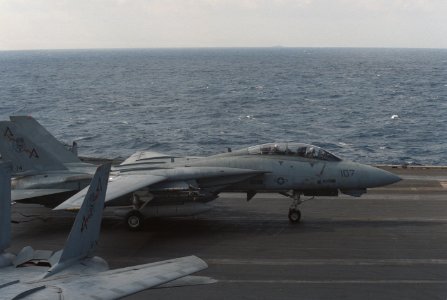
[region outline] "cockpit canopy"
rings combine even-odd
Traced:
[[[248,150],[249,154],[260,155],[258,154],[267,155],[280,155],[295,156],[313,159],[328,161],[341,161],[341,159],[327,151],[317,146],[307,144],[297,143],[270,143],[249,147]]]

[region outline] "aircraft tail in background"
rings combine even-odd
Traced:
[[[38,145],[31,140],[28,135],[23,133],[21,129],[17,125],[10,121],[0,121],[0,150],[3,160],[12,162],[12,174],[30,171],[38,171],[65,170],[66,168],[60,160],[54,155],[46,150],[42,145]]]
[[[37,145],[42,148],[43,148],[52,155],[58,160],[63,163],[78,163],[81,161],[77,156],[77,146],[76,142],[73,143],[72,150],[67,149],[67,146],[62,143],[58,140],[49,132],[36,120],[30,116],[10,116],[10,120],[19,128],[21,134],[26,135]]]

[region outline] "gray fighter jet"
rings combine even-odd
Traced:
[[[179,159],[155,153],[138,153],[127,160],[116,169],[121,171],[110,178],[110,188],[106,196],[106,202],[112,203],[116,199],[130,193],[134,195],[134,209],[127,214],[126,219],[130,229],[140,228],[145,217],[163,214],[174,214],[172,210],[181,211],[182,207],[194,205],[196,210],[206,210],[212,200],[216,199],[221,192],[242,192],[247,194],[247,200],[252,199],[259,192],[277,192],[293,199],[288,215],[291,222],[295,223],[300,221],[301,215],[298,206],[302,203],[301,196],[337,196],[339,192],[356,197],[366,193],[367,189],[391,184],[401,180],[397,175],[371,166],[343,160],[323,149],[316,146],[298,143],[270,143],[202,158],[193,158]],[[85,192],[81,191],[54,209],[72,209],[77,207]],[[157,211],[150,205],[155,204]],[[162,158],[168,160],[160,162]],[[164,207],[164,212],[159,211]]]
[[[108,265],[102,258],[93,256],[93,252],[98,240],[110,165],[104,165],[99,167],[94,177],[63,249],[54,253],[50,251],[34,250],[30,247],[26,247],[15,256],[4,252],[10,243],[10,193],[9,166],[0,163],[0,209],[0,223],[1,227],[0,246],[0,299],[117,299],[149,288],[178,286],[211,283],[215,281],[206,277],[188,276],[190,274],[205,269],[208,265],[199,258],[192,256],[112,270],[108,270]]]
[[[370,188],[391,184],[401,180],[398,176],[380,169],[342,159],[317,146],[298,143],[270,143],[206,157],[177,157],[155,152],[137,152],[113,169],[105,202],[110,206],[132,203],[133,209],[122,212],[130,229],[140,229],[146,217],[180,216],[196,214],[212,208],[212,200],[216,199],[221,192],[242,192],[247,194],[247,201],[262,192],[278,192],[293,199],[288,215],[291,222],[300,222],[301,216],[298,206],[302,203],[301,196],[337,196],[339,192],[357,197],[365,193]],[[35,195],[49,193],[67,198],[66,193],[73,193],[83,188],[95,168],[92,165],[74,161],[73,154],[61,145],[56,147],[57,140],[44,129],[35,130],[40,125],[28,117],[16,117],[9,121],[0,122],[0,151],[4,156],[16,162],[15,169],[20,172],[14,180],[15,190],[13,201],[35,201]],[[86,188],[59,205],[54,209],[79,209],[88,188]],[[62,152],[70,158],[60,156]]]

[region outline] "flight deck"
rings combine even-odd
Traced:
[[[337,197],[318,197],[301,205],[302,219],[301,224],[290,224],[287,217],[290,199],[276,194],[258,194],[247,203],[245,194],[223,194],[214,202],[215,209],[195,217],[173,218],[147,221],[143,231],[129,232],[121,218],[114,217],[111,211],[105,212],[97,255],[107,260],[111,269],[195,254],[209,263],[209,268],[195,275],[211,277],[219,281],[213,284],[144,291],[124,299],[414,299],[447,299],[447,167],[382,167],[405,179],[388,187],[371,189],[359,199],[344,195]],[[23,246],[31,245],[36,249],[56,250],[62,248],[74,219],[74,214],[57,212],[35,205],[18,205],[13,206],[12,246],[9,250],[16,254]]]

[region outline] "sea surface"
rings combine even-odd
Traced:
[[[12,51],[0,52],[0,120],[7,120],[10,115],[32,115],[59,139],[67,143],[77,140],[80,156],[125,157],[138,150],[147,149],[179,155],[208,155],[226,151],[227,146],[235,149],[268,142],[281,141],[294,141],[319,145],[345,159],[368,163],[447,165],[447,49],[345,49],[277,48],[218,49],[176,49]]]

